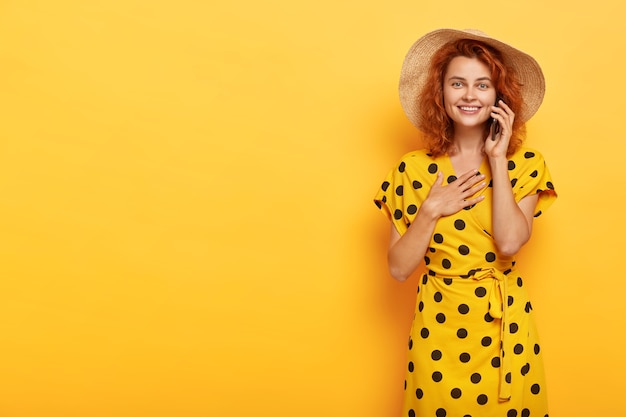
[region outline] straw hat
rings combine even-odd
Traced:
[[[409,120],[417,127],[421,127],[422,119],[418,107],[417,99],[425,85],[431,59],[434,53],[445,44],[451,41],[463,39],[471,39],[480,41],[500,51],[506,66],[514,69],[522,85],[522,97],[525,105],[516,117],[525,122],[533,116],[541,104],[545,93],[545,80],[540,67],[533,57],[525,53],[476,30],[439,29],[428,33],[416,41],[407,53],[401,71],[399,91],[401,104]]]

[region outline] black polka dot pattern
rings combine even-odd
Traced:
[[[497,368],[499,368],[501,362],[499,357],[494,357],[491,361],[491,363],[492,367]]]

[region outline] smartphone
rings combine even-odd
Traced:
[[[496,118],[491,118],[491,128],[490,126],[491,134],[491,140],[494,141],[496,140],[496,136],[499,132],[500,131],[500,127],[498,122]],[[500,100],[499,96],[496,100],[495,106],[497,107]]]

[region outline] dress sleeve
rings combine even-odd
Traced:
[[[557,196],[548,167],[542,155],[538,151],[526,149],[508,163],[518,169],[513,169],[511,181],[515,198],[517,202],[529,195],[539,194],[539,197],[535,211],[534,217],[540,216],[556,200]]]
[[[377,206],[395,226],[400,235],[404,234],[410,225],[427,193],[426,179],[420,177],[420,167],[416,163],[420,156],[408,154],[388,173],[377,192],[374,198],[374,202]]]

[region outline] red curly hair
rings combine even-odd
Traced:
[[[497,95],[501,99],[517,114],[521,111],[523,104],[521,93],[521,85],[513,68],[505,66],[500,52],[492,47],[482,42],[468,39],[462,39],[447,43],[433,55],[425,85],[433,88],[424,88],[417,99],[423,119],[422,126],[430,153],[436,157],[449,152],[454,134],[454,127],[452,121],[445,111],[443,100],[443,82],[448,66],[452,59],[459,56],[477,59],[489,68]],[[512,134],[509,144],[507,155],[513,154],[521,145],[525,136],[525,124],[516,118],[513,123]],[[489,123],[485,123],[485,138],[489,133]]]

